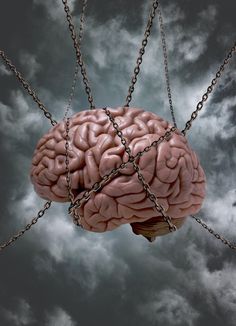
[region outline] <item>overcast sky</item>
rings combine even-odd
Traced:
[[[178,232],[159,238],[153,243],[133,234],[128,224],[114,231],[101,234],[87,232],[76,228],[67,214],[67,205],[54,203],[47,214],[20,240],[0,254],[0,325],[7,326],[85,326],[105,325],[122,326],[164,325],[169,326],[235,325],[236,315],[236,252],[229,249],[209,234],[189,217],[184,225]],[[168,47],[170,75],[174,106],[179,129],[183,127],[223,60],[225,55],[236,39],[235,1],[205,0],[174,0],[162,2],[162,7]],[[75,57],[60,0],[9,0],[1,2],[0,21],[0,46],[17,66],[58,121],[62,119],[73,76]],[[31,220],[44,203],[34,192],[29,177],[29,170],[34,149],[39,138],[49,129],[50,125],[18,82],[0,62],[0,161],[1,241],[5,240]],[[194,124],[188,135],[189,142],[198,155],[207,177],[207,194],[202,208],[198,215],[218,232],[232,240],[236,239],[236,57],[234,57],[209,101]],[[151,1],[137,0],[101,1],[88,0],[88,4],[84,38],[82,48],[97,107],[106,106],[115,107],[124,104],[131,76],[143,34]],[[170,120],[164,78],[158,25],[156,19],[131,105],[144,108]],[[72,112],[76,112],[88,107],[83,87],[79,81]],[[71,5],[78,26],[82,2],[74,0]]]

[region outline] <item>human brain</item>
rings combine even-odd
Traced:
[[[142,156],[136,159],[141,172],[152,191],[156,196],[159,204],[163,206],[167,214],[172,217],[173,222],[180,226],[188,215],[198,212],[202,204],[205,194],[205,175],[196,155],[189,146],[187,140],[178,129],[172,135],[169,140],[165,140],[156,147],[152,148]],[[70,118],[69,140],[69,166],[71,177],[71,188],[75,198],[81,197],[85,190],[88,190],[106,174],[129,158],[112,124],[103,109],[81,111]],[[148,199],[142,185],[130,162],[128,166],[123,169],[97,192],[93,192],[90,199],[77,209],[84,229],[96,232],[102,232],[115,229],[122,224],[131,223],[134,233],[141,233],[141,229],[149,230],[154,227],[156,235],[159,222],[162,230],[158,233],[167,232],[167,225],[163,223],[161,215],[155,208],[153,202]],[[39,140],[34,154],[31,169],[31,180],[38,195],[45,199],[60,202],[65,202],[69,201],[66,177],[65,122],[61,121]],[[171,126],[168,122],[153,113],[137,108],[120,107],[115,109],[108,108],[117,123],[131,150],[133,156],[164,134]]]

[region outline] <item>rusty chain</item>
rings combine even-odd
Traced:
[[[7,57],[3,51],[0,51],[0,55],[9,69],[13,71],[17,78],[32,97],[39,107],[44,113],[45,117],[48,118],[53,126],[57,125],[57,121],[52,119],[52,115],[51,114],[42,103],[37,96],[35,92],[26,81],[21,74]],[[7,241],[0,246],[0,251],[3,250],[14,242],[20,237],[35,224],[37,223],[38,219],[42,217],[47,209],[49,209],[51,205],[51,201],[45,202],[45,204],[43,209],[38,212],[37,217],[34,217],[31,222],[27,224],[25,228],[21,230]],[[69,118],[67,118],[65,124],[66,122],[66,170],[67,174],[66,178],[68,186],[69,197],[72,202],[74,199],[73,194],[71,190],[71,183],[69,171],[69,156],[68,152],[69,144],[68,145],[69,139]],[[77,62],[70,94],[67,106],[65,110],[64,119],[65,119],[71,107],[72,102],[74,95],[78,72],[78,68],[79,66]],[[79,33],[79,37],[78,42],[81,43],[83,35],[84,20],[85,16],[85,12],[87,4],[87,0],[83,0],[83,4],[81,16],[80,21]]]
[[[167,47],[165,37],[164,26],[163,19],[160,7],[160,1],[156,0],[152,4],[147,25],[145,30],[144,37],[141,48],[139,50],[139,55],[136,61],[136,65],[133,72],[134,73],[131,79],[131,84],[129,87],[128,94],[126,100],[125,106],[128,107],[132,99],[132,94],[134,91],[134,87],[137,81],[137,79],[143,59],[144,52],[147,45],[149,36],[150,36],[153,23],[153,19],[154,19],[157,11],[161,38],[162,47],[163,55],[163,59],[165,76],[166,86],[170,110],[173,123],[174,126],[177,127],[172,100],[169,76],[168,62]]]
[[[207,90],[203,95],[201,100],[197,103],[196,110],[192,112],[190,120],[187,121],[185,127],[182,131],[182,133],[185,137],[187,131],[191,128],[192,124],[193,121],[197,118],[199,111],[201,111],[204,105],[208,98],[210,93],[212,93],[213,90],[226,66],[229,62],[233,55],[236,51],[236,41],[233,46],[229,51],[223,62],[223,63],[219,68],[215,76],[212,80],[210,85],[208,86]]]
[[[52,115],[43,104],[39,99],[35,92],[28,83],[22,76],[20,72],[19,72],[11,61],[1,49],[0,52],[0,56],[8,68],[13,72],[24,88],[37,104],[40,110],[43,111],[45,117],[50,120],[50,122],[54,127],[57,123],[57,121],[52,118]]]
[[[107,108],[103,108],[121,140],[129,157],[128,161],[124,162],[117,168],[112,169],[110,173],[103,176],[101,181],[94,183],[91,189],[84,192],[83,196],[74,202],[74,196],[71,187],[71,183],[68,177],[70,175],[69,166],[69,118],[66,119],[66,160],[67,181],[70,201],[69,214],[74,213],[74,222],[81,226],[79,219],[80,217],[75,213],[75,209],[81,207],[82,200],[87,201],[90,197],[92,192],[98,191],[102,186],[122,169],[126,167],[128,163],[132,163],[135,171],[138,175],[138,179],[142,184],[148,198],[154,202],[155,207],[161,214],[164,220],[168,223],[170,231],[176,231],[176,226],[171,223],[171,217],[165,214],[164,208],[158,203],[155,194],[151,192],[150,186],[145,181],[140,171],[139,165],[135,163],[135,159],[142,156],[144,153],[149,151],[151,147],[159,145],[164,140],[169,140],[172,132],[176,131],[176,124],[162,136],[158,140],[153,142],[150,146],[145,147],[143,151],[138,152],[135,156],[132,156],[130,148],[126,144],[126,140],[114,119]],[[81,69],[83,80],[91,109],[94,108],[92,97],[85,68],[76,35],[69,8],[67,4],[67,0],[62,0],[72,38],[76,52],[77,62]],[[211,85],[207,88],[207,92],[202,96],[202,100],[198,102],[196,110],[192,113],[191,118],[186,124],[185,128],[182,130],[182,134],[185,136],[199,112],[208,98],[208,96],[213,90],[225,67],[236,50],[236,45],[235,43],[217,72],[215,78],[212,79]],[[6,56],[3,51],[0,51],[0,55],[7,65],[14,73],[23,86],[33,98],[43,112],[46,118],[48,118],[53,126],[57,123],[38,98],[27,82],[23,78],[16,68]],[[137,60],[137,65],[134,71],[134,76],[131,80],[132,84],[129,89],[129,93],[126,106],[129,106],[134,88],[142,61],[142,57],[145,52],[148,37],[149,37],[153,19],[158,5],[158,1],[154,1],[150,16],[149,25],[150,29],[147,28],[144,41],[141,48],[139,57]],[[164,29],[160,9],[156,12],[158,12],[161,31],[162,42],[164,58],[166,82],[170,108],[173,109],[171,95],[168,71],[168,65]],[[24,229],[20,231],[7,242],[0,246],[0,250],[2,250],[20,237],[36,223],[44,214],[47,209],[51,206],[51,202],[47,202],[44,206],[44,209],[40,210],[37,215]],[[215,232],[200,219],[192,215],[195,220],[217,238],[232,249],[236,249],[236,246]],[[173,123],[175,121],[172,114]]]
[[[73,99],[75,95],[75,89],[78,77],[79,67],[78,61],[76,59],[76,64],[74,72],[74,76],[73,80],[69,97],[68,103],[65,110],[64,119],[66,118],[69,111],[70,111]],[[87,0],[83,0],[82,10],[80,18],[79,34],[78,39],[78,43],[80,47],[82,41],[84,29],[85,13],[87,5]]]
[[[71,181],[71,176],[69,164],[69,153],[70,143],[69,145],[70,139],[69,133],[70,129],[70,120],[68,117],[65,122],[65,161],[66,175],[66,179],[68,194],[68,196],[70,203],[73,203],[75,199],[74,200],[74,195],[72,190]],[[76,224],[81,227],[83,228],[81,221],[81,217],[75,212],[74,211],[74,215],[76,218],[77,222]]]
[[[142,183],[144,191],[145,191],[147,196],[154,204],[157,211],[160,212],[164,220],[168,225],[171,232],[176,230],[177,229],[175,225],[171,222],[171,217],[165,214],[165,210],[163,206],[158,203],[156,195],[152,192],[149,185],[145,180],[145,179],[142,174],[141,174],[139,165],[135,162],[134,163],[134,158],[131,154],[131,150],[129,146],[127,146],[127,141],[124,137],[123,134],[115,120],[112,116],[110,112],[107,108],[103,108],[103,109],[108,117],[113,126],[116,131],[117,136],[121,139],[121,142],[125,149],[125,151],[128,155],[129,159],[129,162],[132,163],[134,169],[138,176],[138,180]]]
[[[151,190],[149,184],[145,180],[143,176],[140,171],[139,165],[134,160],[140,157],[146,152],[147,152],[154,146],[158,146],[162,141],[170,139],[171,135],[176,129],[176,127],[173,127],[169,130],[162,136],[156,141],[152,142],[151,146],[146,146],[142,151],[138,152],[135,156],[131,155],[131,149],[127,146],[127,142],[123,135],[122,131],[120,130],[118,125],[115,121],[110,112],[107,108],[102,108],[105,112],[113,126],[116,131],[117,136],[121,139],[121,143],[125,148],[125,152],[127,153],[129,158],[126,162],[122,162],[118,168],[112,169],[110,173],[103,176],[99,182],[94,183],[94,184],[88,192],[88,190],[84,192],[81,198],[79,198],[74,202],[71,201],[71,204],[69,208],[69,213],[73,215],[74,223],[81,226],[81,217],[76,213],[76,209],[80,208],[82,206],[82,202],[89,200],[93,192],[96,192],[104,186],[112,177],[116,175],[130,163],[133,165],[135,171],[138,175],[138,179],[142,184],[147,196],[154,204],[156,210],[161,213],[164,220],[168,225],[171,232],[177,229],[175,225],[171,222],[171,217],[166,214],[163,206],[159,204],[157,199],[155,195]]]
[[[82,203],[90,199],[91,195],[93,192],[97,192],[99,190],[109,181],[116,175],[130,163],[131,163],[129,159],[126,161],[121,163],[118,168],[113,168],[109,174],[104,174],[106,175],[102,176],[100,181],[94,183],[90,190],[86,190],[81,197],[77,199],[73,204],[72,202],[69,208],[69,214],[71,214],[72,213],[74,209],[81,207]],[[159,137],[159,139],[152,142],[151,145],[147,146],[142,150],[144,151],[140,151],[134,156],[134,160],[135,160],[140,157],[145,153],[150,151],[152,147],[156,147],[165,140],[169,140],[170,136],[176,129],[177,128],[173,127],[171,129],[166,131],[164,135]]]
[[[69,128],[70,120],[71,119],[67,118],[65,124],[66,128],[65,145],[65,161],[66,173],[66,177],[68,193],[69,198],[72,203],[74,200],[74,196],[72,191],[71,182],[70,172],[69,165],[69,143],[70,139],[69,134]]]
[[[74,25],[72,21],[72,17],[70,11],[70,9],[68,5],[67,0],[62,0],[62,2],[64,6],[64,10],[66,14],[66,18],[68,23],[68,26],[70,31],[73,44],[76,54],[76,59],[81,71],[81,74],[83,78],[83,82],[85,86],[85,90],[88,97],[88,101],[90,104],[90,109],[94,109],[95,107],[91,89],[87,75],[85,66],[80,49],[80,45],[76,34]]]
[[[139,55],[136,61],[136,65],[133,72],[134,73],[131,79],[131,83],[128,90],[128,94],[126,98],[126,102],[124,106],[128,107],[132,99],[132,94],[134,91],[134,85],[135,85],[137,81],[137,77],[140,71],[140,67],[142,63],[143,59],[142,58],[145,52],[145,49],[147,45],[149,36],[150,36],[153,23],[153,19],[155,18],[155,14],[158,7],[158,0],[154,0],[152,4],[149,16],[144,35],[144,39],[142,41],[142,45],[140,49],[139,50]]]
[[[104,108],[105,111],[113,125],[116,130],[117,134],[121,139],[121,142],[125,147],[127,154],[128,152],[129,158],[127,162],[123,162],[119,167],[111,170],[110,174],[104,176],[100,182],[96,182],[89,191],[87,189],[84,193],[82,197],[78,199],[75,203],[71,203],[69,209],[69,213],[74,213],[74,223],[81,226],[81,217],[75,213],[75,209],[81,207],[83,201],[87,201],[90,197],[92,192],[98,191],[104,184],[108,180],[119,172],[123,168],[129,163],[132,163],[135,171],[138,175],[139,180],[141,181],[146,192],[148,198],[154,202],[156,208],[162,215],[164,220],[168,223],[170,231],[176,231],[176,226],[172,224],[170,216],[165,216],[164,210],[160,209],[161,208],[157,201],[156,195],[150,191],[149,185],[145,181],[140,173],[138,165],[134,161],[135,157],[131,155],[128,147],[126,147],[126,140],[123,138],[122,133],[119,129],[117,124],[111,116],[106,108]],[[213,87],[221,76],[221,73],[224,69],[225,65],[227,65],[232,55],[236,50],[236,43],[231,49],[224,61],[224,63],[216,74],[216,77],[212,80],[211,84],[208,88],[206,93],[202,96],[202,101],[206,101],[208,97],[209,93],[212,93]],[[200,224],[218,239],[220,239],[223,243],[227,245],[232,249],[236,249],[236,247],[230,242],[215,232],[202,221],[198,218],[191,216]],[[191,128],[191,122],[198,116],[196,112],[191,115],[192,120],[185,123],[188,129],[185,128],[181,133],[185,136],[187,130]],[[176,131],[176,123],[175,126],[163,136],[163,141],[167,135],[167,141],[170,136],[171,132]],[[143,151],[138,153],[142,155],[145,151],[150,150],[152,145],[146,147]],[[200,101],[197,106],[197,111],[198,111],[203,107],[203,102],[201,108],[199,106]],[[165,36],[163,33],[162,37],[165,41]],[[166,73],[168,77],[168,65]],[[168,103],[171,105],[172,101]],[[168,84],[167,85],[167,92],[168,90]],[[160,23],[161,25],[162,21],[161,19]],[[165,51],[164,47],[162,51]],[[168,79],[166,79],[167,83],[168,83]],[[170,100],[171,97],[168,96]]]
[[[7,241],[4,243],[0,245],[0,251],[2,251],[3,250],[14,242],[19,238],[35,224],[36,224],[39,219],[44,216],[45,212],[45,211],[49,209],[51,205],[51,201],[48,201],[44,204],[44,208],[40,210],[37,214],[37,216],[32,219],[31,222],[26,225],[25,228],[19,231],[18,232],[18,233],[13,236]]]
[[[70,145],[69,144],[70,140],[69,131],[70,119],[67,115],[71,108],[72,101],[75,93],[75,87],[76,85],[79,68],[78,59],[76,62],[76,66],[70,95],[67,107],[65,113],[64,117],[65,123],[65,132],[66,130],[65,139],[65,159],[66,175],[66,179],[68,194],[69,199],[71,203],[74,202],[74,195],[72,191],[71,182],[71,177],[69,165],[69,149]],[[87,5],[87,0],[83,0],[82,13],[81,11],[80,24],[79,31],[78,44],[80,47],[82,40],[84,28],[85,12]],[[80,222],[80,217],[78,216],[79,225],[82,227],[81,223]]]
[[[159,25],[161,37],[162,46],[163,56],[164,68],[166,85],[167,95],[168,95],[169,107],[170,110],[173,123],[174,126],[177,127],[174,111],[172,100],[171,90],[170,83],[169,75],[168,62],[167,47],[165,34],[164,27],[163,18],[161,13],[160,4],[157,10]]]
[[[217,239],[220,240],[223,244],[227,245],[230,249],[236,250],[236,244],[233,243],[223,237],[219,234],[217,233],[205,223],[198,217],[191,215],[191,217],[205,229]]]

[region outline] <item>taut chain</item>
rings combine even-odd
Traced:
[[[157,201],[155,194],[151,192],[150,186],[146,183],[138,165],[135,160],[153,147],[155,147],[165,140],[168,141],[173,133],[176,129],[176,124],[174,116],[169,79],[167,53],[163,23],[160,8],[158,8],[158,1],[153,1],[152,7],[141,48],[139,52],[139,56],[136,62],[137,64],[134,70],[134,75],[131,80],[131,85],[129,88],[129,93],[126,99],[126,106],[129,106],[134,88],[142,61],[142,57],[145,52],[145,48],[147,44],[156,10],[158,12],[164,59],[166,84],[172,119],[174,123],[174,127],[170,128],[165,134],[155,141],[149,146],[145,147],[143,151],[138,152],[135,156],[131,155],[131,151],[118,125],[107,108],[103,109],[107,115],[123,145],[129,157],[127,161],[122,163],[118,168],[112,169],[110,173],[103,176],[99,182],[94,183],[90,190],[86,190],[82,196],[75,201],[71,187],[69,164],[69,118],[66,119],[66,142],[65,146],[66,150],[66,164],[67,180],[69,197],[71,204],[69,208],[69,213],[74,215],[74,222],[82,227],[80,217],[74,212],[77,208],[81,207],[82,203],[86,201],[90,198],[92,192],[96,192],[109,181],[112,177],[116,175],[130,163],[132,164],[140,182],[141,182],[148,198],[153,202],[158,212],[160,212],[163,218],[168,224],[170,231],[175,231],[176,227],[172,222],[170,217],[166,215],[164,209]],[[69,7],[66,0],[62,0],[75,50],[76,50],[77,64],[81,69],[83,80],[90,105],[90,109],[94,109],[93,99],[80,49],[80,42],[77,38],[71,16]],[[235,43],[217,72],[215,78],[212,79],[211,84],[207,89],[207,92],[202,96],[202,100],[198,103],[196,109],[192,114],[190,121],[189,119],[181,133],[185,136],[187,131],[191,128],[193,120],[197,118],[199,112],[208,98],[208,96],[213,90],[224,69],[236,51],[236,43]],[[33,99],[37,104],[39,108],[50,121],[53,126],[57,124],[56,120],[52,119],[52,115],[41,102],[34,91],[7,57],[4,52],[0,50],[0,56],[8,67],[12,70],[17,78]],[[44,206],[26,227],[20,231],[6,242],[0,246],[0,250],[2,250],[18,239],[21,236],[44,215],[45,211],[51,207],[51,201],[47,201]],[[192,217],[202,226],[231,249],[236,249],[236,245],[227,240],[214,231],[199,218],[192,215]],[[72,99],[74,95],[74,90],[77,77],[77,72],[75,71],[73,83],[68,106],[70,107]],[[79,36],[82,35],[83,23],[82,17]],[[88,1],[84,0],[83,5],[83,11]],[[65,114],[65,118],[69,109],[69,107]]]
[[[134,73],[131,79],[131,83],[129,87],[128,94],[126,100],[125,106],[128,107],[132,99],[132,94],[134,91],[135,84],[137,83],[137,79],[143,59],[144,52],[147,45],[149,36],[150,36],[153,23],[153,19],[154,19],[157,11],[160,30],[161,39],[163,55],[164,71],[165,75],[166,87],[168,96],[169,106],[174,127],[177,127],[172,100],[170,84],[169,76],[168,63],[167,47],[165,37],[164,26],[163,19],[160,7],[160,1],[154,0],[152,4],[147,25],[145,30],[144,37],[141,47],[139,50],[139,55],[136,61],[136,65],[133,72]]]
[[[83,77],[83,81],[85,88],[86,93],[88,97],[88,100],[90,104],[90,109],[94,109],[95,107],[93,102],[93,98],[91,89],[87,75],[85,66],[80,49],[80,45],[76,34],[74,25],[72,21],[72,17],[70,13],[70,9],[67,3],[67,0],[62,0],[62,2],[64,6],[64,10],[66,14],[66,18],[68,22],[68,26],[70,31],[73,42],[74,50],[75,48],[77,62],[80,68],[82,77]]]
[[[13,236],[7,241],[4,243],[0,245],[0,251],[4,250],[7,247],[17,240],[20,237],[27,231],[35,224],[36,224],[39,219],[44,215],[46,210],[48,210],[51,206],[51,201],[48,201],[44,204],[44,208],[40,210],[37,214],[37,216],[32,219],[31,222],[26,225],[25,228],[19,231],[18,232],[18,233]]]

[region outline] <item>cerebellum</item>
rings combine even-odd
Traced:
[[[173,220],[178,225],[182,225],[186,216],[198,212],[205,196],[205,174],[194,151],[190,147],[186,138],[177,130],[171,137],[169,141],[164,141],[136,160],[145,179],[149,184],[152,191],[157,196],[158,202],[165,208],[166,212]],[[131,163],[90,198],[78,211],[82,219],[83,228],[96,232],[102,232],[115,229],[122,224],[132,223],[133,232],[147,235],[168,233],[168,225],[164,226],[161,216],[154,207],[153,203],[148,199],[142,185],[138,179]],[[70,133],[69,165],[71,176],[71,186],[75,199],[79,197],[104,175],[129,158],[113,126],[102,109],[81,111],[70,118]],[[33,157],[31,171],[31,180],[38,195],[45,199],[60,202],[69,201],[66,177],[65,152],[65,123],[62,121],[51,129],[38,143]],[[120,108],[109,109],[123,134],[133,155],[135,155],[163,135],[171,125],[155,114],[138,108]]]

